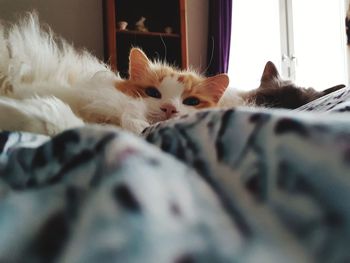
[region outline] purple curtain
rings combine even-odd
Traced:
[[[230,50],[231,28],[232,4],[232,0],[209,0],[209,21],[208,44],[208,51],[207,60],[209,65],[206,73],[209,76],[214,75],[220,73],[227,73],[228,69],[229,57]]]

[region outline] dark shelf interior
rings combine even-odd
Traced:
[[[179,4],[178,0],[116,0],[116,13],[117,21],[127,21],[129,30],[135,30],[135,23],[143,16],[146,18],[145,25],[151,32],[164,32],[164,28],[168,26],[172,27],[174,33],[179,33],[180,31]]]
[[[127,77],[129,59],[129,54],[131,47],[140,47],[147,55],[151,59],[165,61],[170,64],[180,68],[182,63],[181,58],[180,16],[179,0],[115,0],[116,24],[120,21],[128,21],[128,30],[116,30],[117,68],[122,77]],[[142,16],[146,18],[145,25],[150,32],[141,32],[135,30],[135,24]],[[173,31],[170,35],[164,32],[164,28],[169,26],[172,27]]]

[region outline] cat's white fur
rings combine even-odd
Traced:
[[[223,95],[219,101],[218,106],[221,108],[226,108],[224,109],[235,107],[243,106],[247,106],[247,105],[242,96],[243,93],[244,95],[244,92],[232,87],[228,87],[225,91]]]
[[[56,134],[68,128],[81,126],[85,122],[98,122],[115,124],[132,131],[138,133],[149,125],[145,117],[146,106],[142,100],[130,98],[115,88],[116,83],[123,80],[111,71],[108,67],[86,51],[77,52],[74,48],[65,41],[54,36],[49,29],[43,31],[35,14],[30,14],[23,20],[7,29],[3,26],[0,27],[0,129],[21,130],[52,135]]]
[[[23,130],[36,133],[40,131],[45,134],[52,136],[62,131],[62,130],[76,127],[84,125],[83,121],[75,116],[69,106],[58,99],[54,97],[44,97],[31,98],[22,100],[16,100],[8,98],[0,98],[0,107],[1,111],[0,118],[1,128],[5,130]],[[66,116],[63,119],[62,116]]]

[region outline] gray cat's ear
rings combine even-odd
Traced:
[[[270,61],[268,61],[265,66],[261,79],[261,81],[270,81],[276,78],[280,78],[279,72],[278,71],[275,65]]]
[[[141,49],[137,48],[132,48],[130,52],[129,61],[129,79],[132,80],[137,81],[144,80],[144,79],[149,73],[151,63],[144,52]]]

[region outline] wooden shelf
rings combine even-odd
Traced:
[[[184,69],[188,66],[186,22],[186,0],[154,0],[150,1],[140,0],[103,0],[104,22],[105,50],[105,61],[110,64],[112,69],[127,77],[129,66],[129,54],[131,47],[140,47],[151,60],[163,60],[170,64]],[[150,32],[141,32],[136,30],[132,27],[126,30],[120,30],[117,21],[129,21],[130,25],[134,25],[141,17],[146,17],[146,27],[153,30]],[[164,27],[171,27],[174,31],[170,33],[164,32]]]
[[[180,38],[180,36],[181,35],[172,33],[154,32],[144,32],[132,30],[121,30],[117,29],[116,32],[118,34],[128,34],[133,35],[150,36],[154,36],[171,37]]]

